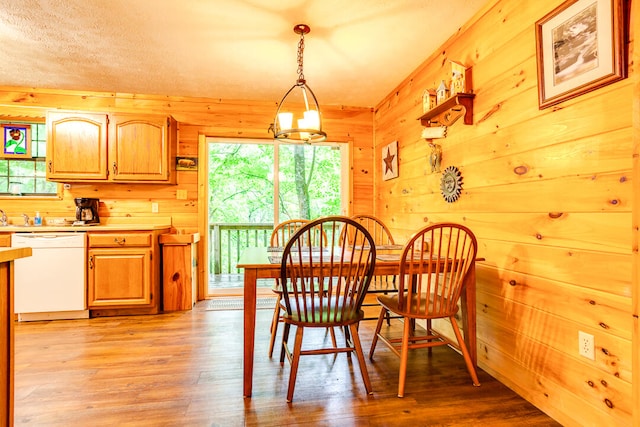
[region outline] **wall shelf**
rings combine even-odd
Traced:
[[[464,124],[469,125],[473,124],[473,99],[476,94],[468,93],[459,93],[450,97],[443,102],[427,112],[418,118],[423,126],[427,127],[436,126],[450,126],[461,117],[464,116]]]

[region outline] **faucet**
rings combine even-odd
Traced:
[[[30,225],[29,222],[29,216],[27,214],[23,213],[22,215],[24,219],[24,226],[28,226]]]
[[[1,216],[0,219],[0,225],[3,226],[7,226],[8,219],[7,218],[6,214],[4,210],[0,209]]]

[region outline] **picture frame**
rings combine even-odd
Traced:
[[[2,132],[2,145],[3,149],[0,157],[5,158],[31,158],[31,126],[28,124],[14,124],[6,123],[0,125]]]
[[[626,78],[626,57],[624,49],[624,12],[621,0],[568,0],[536,22],[536,50],[538,83],[539,109],[543,109]]]
[[[198,157],[176,157],[176,170],[181,171],[198,171]]]
[[[382,172],[383,180],[389,180],[398,177],[398,141],[393,141],[382,148]]]

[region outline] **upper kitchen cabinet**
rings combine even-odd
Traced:
[[[177,137],[177,123],[173,118],[164,116],[143,116],[109,115],[109,162],[112,180],[127,182],[150,182],[175,183],[175,172],[170,169],[175,166],[175,157]]]
[[[175,166],[175,159],[177,144],[177,123],[171,116],[85,113],[55,111],[47,114],[48,137],[47,144],[47,179],[54,181],[71,182],[126,182],[176,184]]]
[[[108,123],[106,114],[96,114],[69,112],[48,112],[47,117],[47,179],[54,181],[85,181],[104,180],[108,179],[107,160],[107,139]]]

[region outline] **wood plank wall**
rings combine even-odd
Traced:
[[[640,325],[639,321],[640,309],[640,257],[638,252],[640,245],[640,165],[639,161],[640,151],[640,73],[636,71],[630,75],[633,86],[633,102],[632,111],[633,133],[633,172],[632,239],[633,268],[632,273],[632,328],[633,332],[632,345],[632,402],[634,410],[633,415],[633,426],[640,426]],[[638,36],[638,23],[637,18],[640,11],[640,4],[633,2],[631,14],[634,27],[631,32],[632,40]],[[629,52],[632,64],[640,64],[640,49],[634,49]]]
[[[201,135],[225,138],[272,138],[267,131],[275,113],[276,103],[167,96],[5,87],[0,87],[0,119],[33,118],[43,120],[48,109],[59,109],[84,111],[170,114],[178,121],[179,133],[178,156],[199,156],[198,142]],[[191,171],[178,171],[177,185],[141,184],[72,184],[60,200],[46,200],[34,198],[1,198],[0,206],[10,218],[18,218],[24,212],[31,216],[38,210],[43,217],[73,217],[75,213],[74,197],[96,197],[100,199],[100,217],[125,217],[136,218],[143,222],[152,217],[171,217],[174,231],[185,233],[199,231],[202,239],[198,246],[198,259],[207,260],[207,244],[206,215],[203,208],[204,182],[198,182],[198,173]],[[322,106],[323,126],[331,140],[350,144],[352,185],[349,212],[371,212],[373,204],[373,178],[372,163],[373,117],[372,108],[337,106]],[[199,262],[198,284],[204,284],[206,262]],[[177,199],[177,190],[187,190],[187,199]],[[158,213],[151,214],[151,206],[154,202],[158,204]],[[199,164],[206,167],[206,159],[200,159]]]
[[[476,234],[480,245],[479,255],[487,259],[478,268],[478,350],[480,366],[560,422],[568,426],[632,425],[632,247],[632,206],[634,197],[632,179],[632,77],[550,108],[539,111],[537,93],[535,23],[564,0],[517,1],[493,0],[379,104],[375,112],[375,165],[380,165],[382,148],[390,142],[398,140],[399,178],[375,183],[375,213],[389,225],[397,241],[405,241],[413,231],[432,222],[455,221],[468,225]],[[461,120],[448,129],[446,139],[434,140],[442,145],[442,169],[454,165],[461,170],[464,188],[458,201],[447,204],[440,192],[441,173],[430,173],[427,142],[420,138],[421,95],[426,88],[433,88],[450,74],[449,59],[472,67],[472,85],[475,96],[473,126],[464,125]],[[578,330],[595,336],[596,361],[578,355]],[[632,14],[629,50],[633,52],[633,41],[638,34],[636,15]],[[629,75],[637,77],[636,65],[629,60]]]

